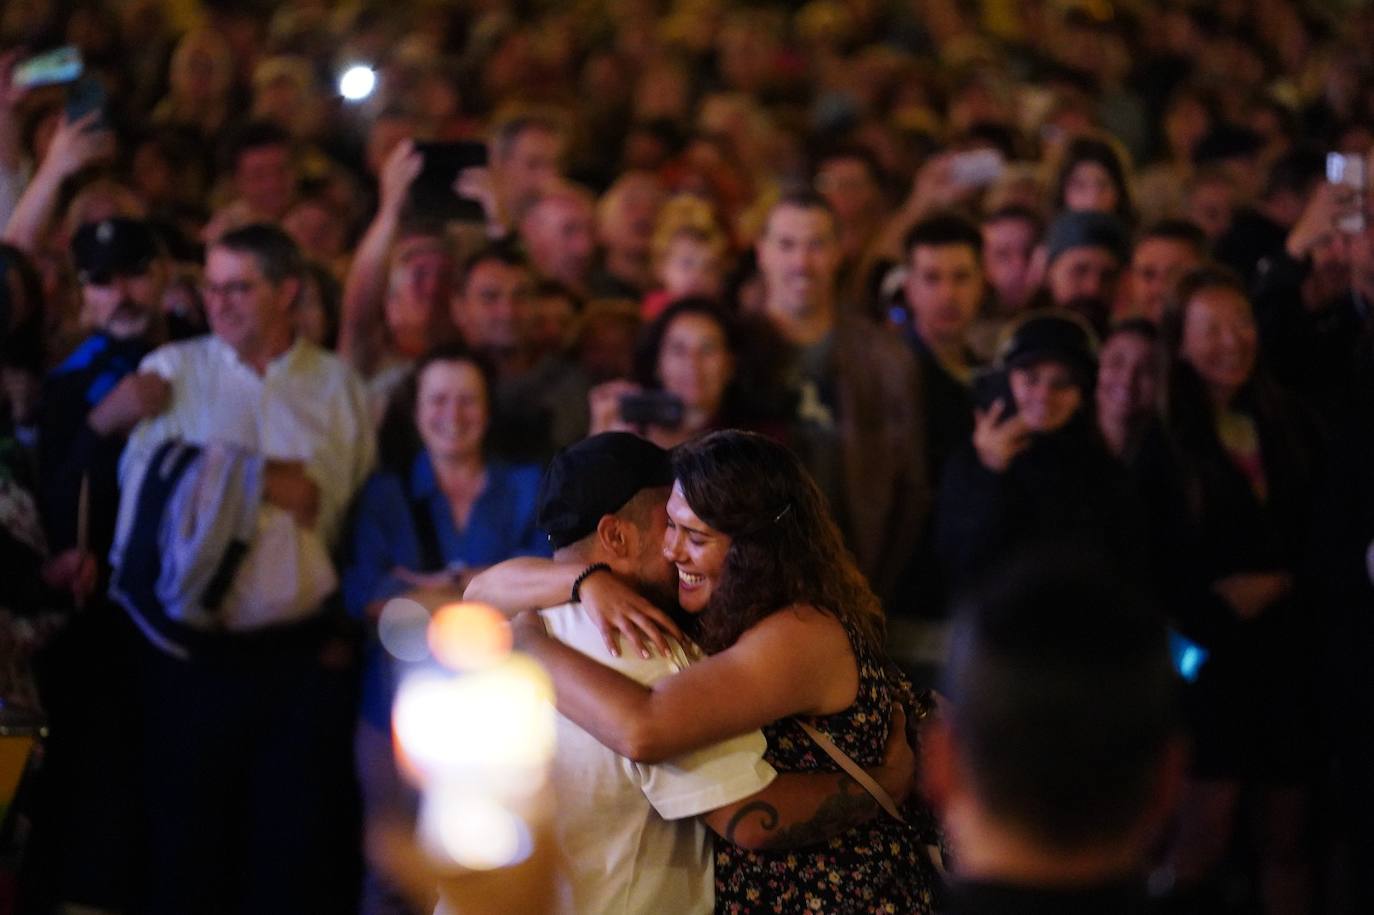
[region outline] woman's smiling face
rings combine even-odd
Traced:
[[[699,613],[705,609],[720,579],[732,538],[712,528],[697,516],[685,499],[680,484],[675,482],[667,506],[668,519],[663,550],[664,556],[677,567],[679,604],[686,612]]]

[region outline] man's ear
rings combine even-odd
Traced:
[[[608,514],[602,516],[597,525],[596,531],[598,543],[607,554],[617,559],[627,558],[631,553],[631,546],[629,542],[625,524],[613,515]]]

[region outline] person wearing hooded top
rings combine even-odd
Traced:
[[[1141,513],[1124,468],[1111,456],[1094,422],[1092,407],[1097,342],[1092,332],[1080,318],[1065,311],[1033,312],[1014,325],[1000,349],[994,369],[977,379],[975,425],[972,437],[950,456],[937,501],[936,549],[953,589],[960,590],[999,559],[1026,545],[1050,542],[1092,547],[1118,572],[1135,577],[1143,566]]]

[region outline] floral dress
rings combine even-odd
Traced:
[[[931,847],[942,844],[933,818],[927,808],[909,802],[904,809],[905,824],[880,812],[878,816],[822,844],[795,849],[753,852],[717,838],[715,854],[716,912],[731,915],[754,913],[889,913],[896,915],[927,915],[934,912],[940,877],[932,863]],[[888,734],[892,702],[903,701],[910,721],[925,715],[931,704],[928,699],[911,697],[909,683],[870,652],[846,626],[859,668],[859,691],[855,702],[842,713],[808,720],[862,767],[871,768],[881,763]],[[796,718],[785,718],[762,728],[769,746],[765,758],[779,772],[839,772],[838,766],[799,726]]]

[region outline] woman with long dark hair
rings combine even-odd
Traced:
[[[1142,439],[1158,421],[1161,364],[1159,332],[1154,324],[1142,318],[1131,318],[1117,323],[1108,330],[1101,347],[1094,399],[1098,429],[1112,454],[1129,464],[1140,449]]]
[[[749,328],[711,299],[690,296],[672,303],[641,332],[634,355],[634,382],[616,381],[599,386],[590,393],[591,434],[615,430],[636,432],[667,449],[718,428],[739,428],[779,436],[783,424],[769,421],[770,413],[780,415],[777,405],[766,405],[769,396],[777,399],[761,366],[765,361],[750,340]],[[665,404],[675,404],[678,415],[672,423],[645,421],[643,417],[626,416],[624,397],[653,392],[661,395]]]
[[[1180,837],[1171,859],[1182,883],[1205,877],[1226,851],[1235,828],[1243,786],[1256,802],[1257,849],[1269,912],[1306,911],[1311,901],[1311,875],[1301,839],[1307,815],[1308,785],[1318,761],[1318,713],[1312,688],[1319,622],[1306,569],[1318,441],[1315,427],[1294,400],[1267,377],[1259,363],[1259,339],[1252,308],[1238,277],[1220,268],[1204,268],[1185,277],[1179,287],[1180,306],[1164,327],[1174,362],[1170,383],[1168,426],[1174,445],[1186,519],[1177,553],[1188,560],[1177,591],[1192,598],[1174,605],[1187,613],[1178,623],[1211,652],[1186,696],[1195,739],[1191,796],[1184,804]]]
[[[669,500],[664,556],[677,567],[679,604],[694,621],[691,633],[708,657],[646,688],[547,637],[537,616],[524,615],[517,624],[521,646],[546,662],[554,677],[560,711],[615,751],[638,761],[659,761],[761,727],[768,741],[767,761],[781,772],[836,771],[838,767],[802,725],[819,728],[861,767],[880,762],[895,702],[912,700],[907,683],[884,662],[882,607],[846,550],[821,493],[794,454],[767,437],[737,431],[721,431],[679,447],[672,456],[676,481]],[[884,816],[863,823],[826,842],[788,851],[749,850],[721,840],[716,848],[716,912],[930,912],[936,877],[924,851],[931,839],[915,821]]]
[[[1119,142],[1107,135],[1081,135],[1071,141],[1059,161],[1053,186],[1052,207],[1053,211],[1091,211],[1114,215],[1126,225],[1132,225],[1136,219],[1131,183],[1131,171],[1127,154]]]

